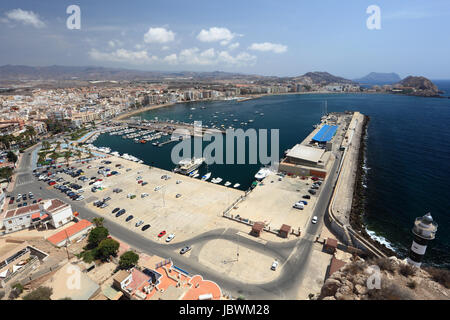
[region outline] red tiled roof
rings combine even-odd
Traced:
[[[50,213],[68,205],[64,202],[58,199],[52,199],[51,201],[51,205],[46,209],[45,210]]]
[[[40,218],[40,212],[32,214],[31,218],[33,219]]]
[[[82,220],[77,223],[64,229],[46,239],[55,245],[56,245],[65,239],[87,228],[93,224],[87,220]]]
[[[34,204],[32,205],[23,207],[11,210],[10,210],[6,213],[5,218],[10,218],[14,216],[31,213],[31,212],[40,211],[39,205],[38,204]]]

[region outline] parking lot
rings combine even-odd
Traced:
[[[290,226],[296,231],[299,227],[302,231],[308,223],[310,223],[314,209],[320,190],[320,185],[316,190],[316,194],[312,195],[308,191],[315,182],[310,178],[290,177],[288,176],[282,177],[274,173],[272,173],[248,195],[246,200],[238,204],[237,208],[231,211],[231,214],[253,221],[260,221],[269,225],[271,229],[279,229],[281,225],[286,224]],[[303,201],[308,204],[303,204],[303,209],[293,207],[298,201]]]
[[[68,203],[75,201],[104,217],[137,232],[141,233],[152,240],[164,242],[170,233],[176,234],[172,242],[182,241],[212,229],[231,227],[234,223],[221,217],[223,210],[235,200],[242,195],[242,191],[202,181],[156,168],[151,168],[147,166],[115,157],[110,157],[105,160],[96,160],[89,163],[81,163],[70,167],[68,172],[65,166],[50,170],[50,177],[45,173],[47,181],[41,180],[45,188],[58,188],[72,195],[72,200],[67,196]],[[160,231],[167,231],[164,236],[158,237]],[[144,232],[141,228],[146,225],[151,225]],[[61,172],[51,175],[56,171],[66,170],[66,173]],[[137,228],[136,224],[141,220],[143,221]],[[117,213],[126,211],[116,218]],[[110,173],[117,170],[117,174]],[[42,175],[36,173],[37,178]],[[166,179],[161,178],[166,175]]]

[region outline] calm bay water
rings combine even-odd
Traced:
[[[295,95],[273,96],[242,102],[229,101],[186,103],[150,111],[140,114],[143,119],[168,119],[189,122],[196,120],[208,125],[212,123],[236,127],[262,129],[280,129],[280,156],[288,149],[300,142],[312,131],[313,125],[319,121],[327,101],[328,112],[339,111],[359,111],[370,117],[367,139],[365,184],[366,188],[366,205],[365,220],[368,230],[373,231],[381,240],[385,239],[402,256],[406,256],[412,240],[411,229],[415,218],[431,211],[432,215],[439,225],[436,240],[430,245],[424,262],[450,268],[450,99],[427,98],[372,94],[315,94],[313,95]],[[97,139],[95,146],[107,146],[118,152],[131,154],[143,160],[147,164],[170,170],[175,166],[171,161],[171,151],[174,144],[156,147],[151,144],[136,144],[130,140],[104,134]],[[248,188],[260,166],[259,164],[247,165],[225,165],[215,164],[201,170],[201,175],[207,170],[213,173],[212,177],[222,177],[224,182],[240,183],[242,189]],[[450,81],[435,81],[439,88],[445,91],[445,96],[450,96]],[[255,121],[242,127],[239,122],[247,122],[251,119]]]

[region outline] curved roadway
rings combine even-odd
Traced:
[[[235,296],[243,296],[247,299],[295,299],[297,295],[311,256],[315,238],[320,233],[329,202],[336,180],[336,171],[341,155],[337,153],[337,157],[329,177],[321,189],[314,213],[319,219],[317,224],[310,223],[299,239],[280,243],[268,241],[264,244],[239,235],[238,230],[230,228],[226,229],[216,229],[201,234],[186,241],[170,244],[157,243],[110,220],[105,219],[105,225],[113,236],[128,244],[139,251],[150,254],[154,254],[166,258],[170,257],[175,265],[192,274],[200,274],[206,279],[214,281],[226,292]],[[235,242],[250,249],[278,259],[281,264],[279,269],[280,274],[275,280],[260,284],[253,284],[242,282],[234,278],[229,277],[200,263],[197,255],[201,247],[209,241],[216,239],[223,239]],[[74,210],[79,212],[82,218],[89,219],[102,216],[86,208],[77,204],[53,189],[47,189],[47,184],[37,181],[31,173],[33,159],[34,161],[38,146],[24,154],[17,172],[17,179],[13,195],[20,193],[24,194],[30,191],[40,198],[57,198],[66,202],[70,202]],[[189,257],[183,256],[177,252],[186,244],[192,245],[192,250]]]

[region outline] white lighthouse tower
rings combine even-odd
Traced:
[[[428,213],[422,217],[416,218],[412,232],[414,236],[413,242],[410,251],[409,256],[407,260],[410,264],[420,267],[422,262],[423,257],[426,251],[427,246],[428,242],[435,238],[435,234],[437,230],[438,225],[433,220],[431,213]]]

